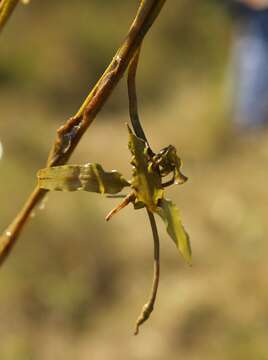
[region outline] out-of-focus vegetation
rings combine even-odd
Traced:
[[[151,321],[144,326],[139,337],[132,337],[133,324],[146,296],[151,279],[152,238],[144,214],[129,207],[107,224],[103,218],[118,201],[83,193],[50,193],[45,209],[38,211],[25,229],[9,259],[0,271],[0,358],[5,360],[54,359],[122,359],[249,360],[268,360],[267,338],[268,324],[266,273],[267,269],[267,206],[268,153],[265,143],[265,133],[257,138],[247,135],[229,137],[228,113],[224,106],[225,70],[230,42],[230,20],[224,8],[214,1],[168,1],[156,24],[145,41],[139,76],[139,91],[142,119],[152,145],[156,150],[170,143],[176,146],[184,162],[184,170],[190,181],[182,187],[175,187],[168,192],[181,207],[184,221],[191,235],[194,256],[192,268],[187,267],[174,250],[161,223],[162,269],[159,297]],[[110,60],[125,34],[138,4],[138,1],[32,1],[27,7],[19,6],[0,37],[0,138],[4,151],[0,164],[1,230],[9,223],[34,185],[36,171],[43,167],[57,127],[78,108],[82,100]],[[126,85],[123,81],[86,135],[72,158],[72,163],[101,162],[106,169],[117,168],[125,174],[130,173],[126,128],[127,112]]]

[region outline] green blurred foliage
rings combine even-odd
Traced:
[[[151,144],[157,150],[171,143],[176,146],[184,162],[183,172],[189,177],[189,182],[168,192],[181,209],[183,220],[191,236],[194,267],[188,268],[174,250],[163,225],[159,221],[162,249],[162,275],[158,300],[152,318],[143,328],[138,338],[131,336],[135,320],[148,293],[152,270],[152,240],[145,213],[128,207],[108,225],[103,218],[119,201],[84,193],[50,193],[44,210],[38,210],[23,232],[7,263],[0,270],[0,358],[5,360],[82,359],[128,359],[243,360],[267,360],[268,296],[266,276],[267,230],[267,152],[264,133],[258,137],[231,135],[228,128],[229,120],[224,105],[225,76],[231,30],[230,18],[221,3],[214,1],[174,0],[168,2],[144,44],[138,81],[142,119]],[[109,0],[75,1],[33,1],[27,6],[19,6],[0,37],[0,138],[5,152],[0,162],[1,230],[12,219],[34,185],[37,170],[43,167],[57,127],[76,111],[83,99],[100,75],[122,41],[139,2]],[[101,162],[106,170],[114,168],[131,175],[125,123],[128,119],[126,85],[123,81],[82,141],[72,159],[72,163]]]

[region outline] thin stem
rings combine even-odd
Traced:
[[[134,192],[132,192],[126,196],[123,201],[108,213],[108,214],[105,218],[106,221],[108,221],[116,214],[123,209],[131,202],[135,200],[135,196]]]
[[[153,235],[154,245],[154,271],[152,287],[150,296],[148,301],[143,307],[141,313],[137,319],[136,326],[134,334],[138,335],[139,331],[139,327],[148,319],[153,311],[156,299],[159,282],[160,274],[160,252],[159,237],[156,224],[155,218],[153,213],[146,209],[149,218],[152,231]],[[148,142],[140,121],[138,113],[137,95],[136,84],[136,77],[139,58],[141,47],[139,47],[133,57],[130,63],[128,71],[128,86],[129,108],[129,112],[131,121],[135,134],[142,139],[148,144]]]
[[[131,61],[129,66],[128,73],[128,77],[127,82],[128,86],[129,106],[129,112],[131,121],[135,134],[140,138],[144,140],[148,143],[146,136],[139,119],[138,110],[137,94],[136,87],[136,76],[139,59],[141,48],[141,46],[136,52]]]
[[[155,218],[153,214],[147,209],[147,212],[152,230],[154,243],[154,271],[152,288],[150,296],[148,301],[144,306],[139,317],[138,318],[136,324],[135,335],[138,335],[139,331],[139,327],[147,320],[148,320],[150,316],[153,311],[158,289],[160,274],[160,248],[159,237],[156,224]]]
[[[8,19],[9,19],[16,6],[19,2],[19,0],[0,0],[0,32],[1,32]]]
[[[81,138],[91,124],[102,107],[123,75],[129,64],[133,56],[142,43],[143,39],[160,12],[166,0],[142,0],[139,7],[137,14],[131,26],[127,36],[123,44],[119,49],[111,62],[78,111],[74,116],[67,120],[65,124],[58,129],[55,142],[51,149],[47,163],[47,166],[55,166],[65,164],[69,159],[79,142]],[[4,232],[0,238],[0,265],[4,261],[15,243],[20,233],[28,219],[29,215],[36,205],[40,202],[48,191],[36,187],[22,209]],[[68,147],[64,144],[68,138]]]

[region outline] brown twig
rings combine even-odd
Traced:
[[[122,202],[109,212],[105,218],[106,221],[108,221],[115,215],[120,211],[126,207],[129,203],[135,200],[135,194],[136,193],[132,192],[126,196]]]
[[[19,0],[0,0],[0,32],[1,32],[8,19],[9,19],[15,8],[19,2]]]
[[[75,116],[66,121],[64,125],[59,128],[55,142],[50,152],[47,164],[49,166],[55,166],[65,164],[69,159],[81,138],[96,116],[123,75],[135,53],[140,46],[143,39],[160,12],[166,0],[141,0],[137,14],[131,26],[127,36],[123,44],[119,49],[108,67],[82,105]],[[15,243],[20,233],[28,219],[31,212],[34,208],[44,197],[47,191],[36,187],[20,212],[0,237],[0,265],[4,261]]]

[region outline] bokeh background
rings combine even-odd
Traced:
[[[156,307],[151,319],[142,328],[139,337],[132,336],[136,318],[148,296],[152,274],[152,236],[144,211],[134,212],[131,205],[107,224],[104,220],[105,214],[119,202],[89,193],[50,193],[44,210],[37,210],[23,232],[12,254],[0,271],[0,358],[4,360],[91,359],[168,360],[268,360],[268,355],[267,218],[268,149],[266,145],[266,132],[259,134],[233,133],[229,114],[228,77],[228,57],[231,44],[232,19],[220,1],[169,0],[144,44],[138,79],[140,110],[144,126],[153,147],[156,151],[171,143],[176,146],[184,162],[183,171],[190,179],[184,186],[169,188],[168,193],[180,207],[184,223],[191,237],[194,257],[191,269],[185,264],[159,221],[162,257],[161,280]],[[138,5],[138,1],[101,0],[53,1],[33,1],[27,6],[19,6],[0,37],[0,138],[4,152],[0,164],[0,225],[3,230],[19,209],[34,185],[36,171],[44,165],[57,128],[77,110],[83,99],[103,71],[124,37]],[[121,83],[82,141],[71,159],[73,163],[100,162],[107,169],[116,169],[129,176],[130,170],[125,123],[128,119],[125,78]]]

